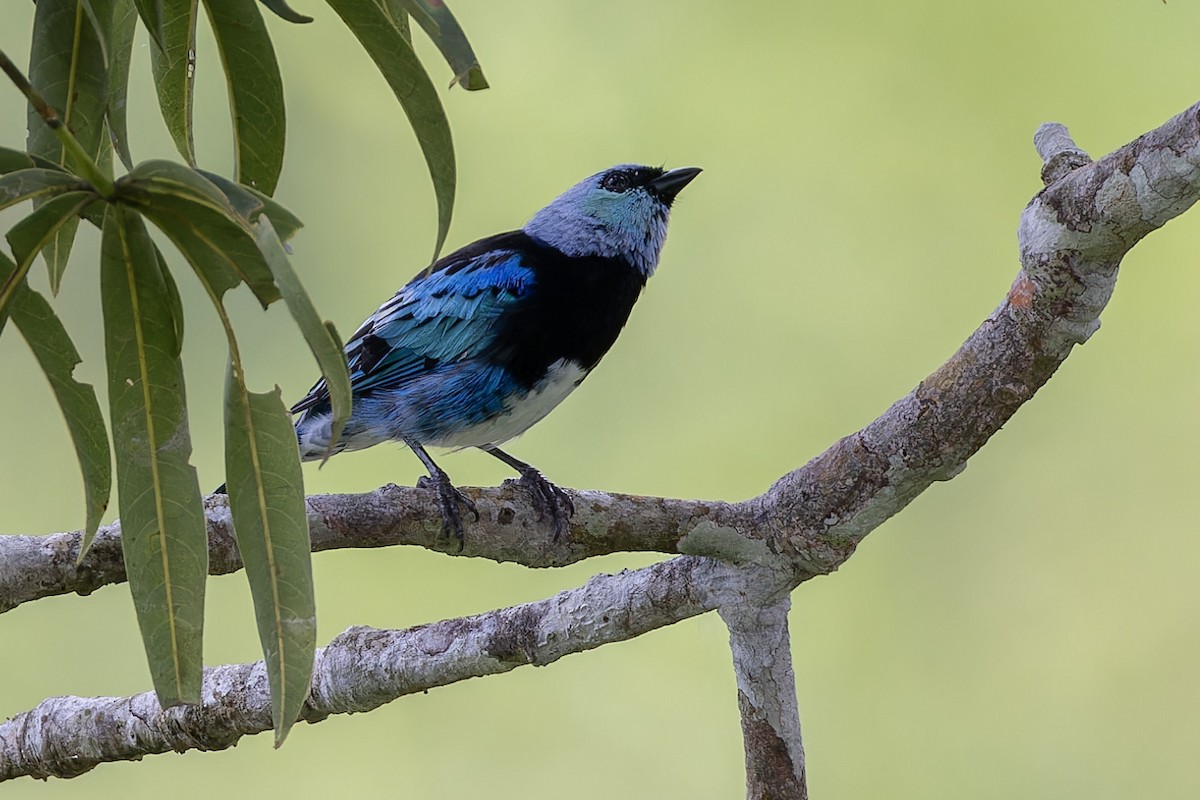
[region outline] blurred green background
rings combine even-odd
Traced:
[[[663,265],[604,365],[567,404],[510,448],[565,486],[700,498],[744,499],[874,417],[939,364],[1001,300],[1017,270],[1017,215],[1041,184],[1030,136],[1041,121],[1062,120],[1094,156],[1123,144],[1198,100],[1198,5],[1150,0],[1016,0],[1006,3],[559,2],[461,0],[454,6],[494,87],[483,93],[445,92],[462,175],[450,246],[520,225],[534,210],[581,177],[623,160],[705,167],[677,205]],[[1200,629],[1196,501],[1200,340],[1200,211],[1194,210],[1133,250],[1100,331],[952,483],[937,485],[868,539],[838,574],[802,585],[794,595],[792,639],[814,798],[1196,797],[1200,792]],[[399,701],[370,714],[298,726],[279,753],[263,735],[222,753],[187,753],[101,767],[81,779],[6,785],[5,798],[282,796],[351,791],[359,797],[735,798],[743,792],[741,744],[725,629],[711,614],[621,645]],[[295,263],[322,310],[345,334],[425,263],[434,241],[434,200],[413,135],[374,66],[327,7],[303,0],[314,25],[272,24],[287,86],[290,142],[279,198],[308,223],[295,243]],[[399,549],[326,553],[315,558],[322,643],[353,623],[396,628],[545,597],[601,572],[650,563],[646,556],[618,556],[549,572]],[[126,587],[49,599],[0,615],[0,717],[26,710],[51,694],[128,695],[150,686]],[[72,450],[50,393],[19,336],[0,337],[5,448],[0,464],[0,533],[42,533],[79,528],[83,506]],[[203,489],[221,483],[222,336],[197,285],[183,277],[192,428]],[[254,389],[279,383],[293,399],[308,389],[316,370],[283,308],[260,314],[243,290],[239,313]],[[57,303],[87,360],[79,373],[103,386],[94,233],[85,232]],[[244,578],[238,574],[210,582],[205,661],[214,664],[259,658]],[[400,448],[380,447],[307,472],[310,492],[364,491],[389,481],[412,483],[421,467]],[[201,166],[229,173],[231,160],[223,82],[211,40],[200,34],[197,109]],[[152,101],[144,33],[136,45],[131,127],[135,157],[175,156]],[[8,0],[0,11],[0,46],[25,62],[33,4]],[[465,452],[442,461],[460,484],[494,484],[507,476],[495,460]],[[25,112],[15,89],[0,85],[0,143],[24,142]],[[447,84],[450,71],[424,48],[436,83]]]

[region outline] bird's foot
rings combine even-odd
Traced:
[[[521,470],[519,482],[531,496],[533,505],[538,514],[539,521],[550,515],[554,528],[553,540],[557,542],[568,532],[570,518],[575,514],[575,508],[569,494],[550,482],[534,467]]]
[[[473,515],[476,522],[480,519],[474,502],[461,491],[454,486],[446,473],[439,470],[435,475],[423,476],[417,481],[417,487],[426,489],[433,488],[438,492],[442,515],[442,534],[454,538],[458,545],[458,552],[462,552],[465,541],[464,528],[459,506],[463,506]]]

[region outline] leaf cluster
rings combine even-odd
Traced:
[[[282,171],[286,131],[282,79],[267,26],[256,0],[37,0],[28,77],[0,51],[0,66],[29,102],[29,135],[24,150],[0,147],[0,210],[29,201],[33,210],[5,233],[11,256],[0,247],[0,334],[9,319],[28,343],[64,414],[83,474],[86,550],[108,506],[115,471],[125,565],[155,688],[162,706],[200,702],[207,545],[202,496],[193,466],[181,356],[185,311],[159,242],[165,240],[183,256],[210,299],[228,340],[228,364],[225,391],[225,458],[229,501],[240,552],[245,563],[270,681],[277,744],[282,742],[307,697],[316,642],[316,618],[304,491],[295,432],[278,388],[261,394],[248,389],[240,346],[224,304],[227,293],[244,284],[264,307],[282,299],[303,334],[331,391],[334,437],[350,413],[350,388],[341,342],[334,327],[320,317],[289,261],[287,243],[302,223],[272,197]],[[474,91],[488,85],[462,30],[445,4],[431,0],[326,0],[371,56],[409,118],[427,162],[439,208],[435,255],[445,240],[454,200],[455,168],[450,128],[436,91],[411,44],[410,17],[430,36],[454,71],[454,82]],[[93,387],[72,377],[80,356],[47,298],[28,285],[28,274],[39,255],[46,265],[52,293],[59,291],[81,221],[100,228],[99,274],[110,416],[106,423]],[[197,19],[202,5],[208,17],[226,78],[235,146],[234,172],[230,179],[198,168],[192,139]],[[160,160],[136,163],[130,149],[126,107],[133,46],[139,22],[147,32],[159,110],[184,163]],[[312,22],[282,0],[260,0],[262,6],[291,24]]]

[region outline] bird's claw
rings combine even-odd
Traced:
[[[552,519],[554,530],[553,540],[557,543],[568,530],[568,522],[575,512],[573,501],[567,493],[547,480],[538,470],[532,468],[523,471],[519,482],[531,496],[532,504],[537,512],[539,521],[549,515]]]
[[[476,523],[480,518],[475,503],[465,494],[454,486],[446,473],[442,472],[436,476],[423,476],[417,480],[417,487],[426,489],[433,488],[438,493],[442,516],[442,535],[455,538],[458,545],[458,552],[463,552],[465,536],[462,518],[459,508],[461,503],[473,516]]]

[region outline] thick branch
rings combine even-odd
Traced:
[[[719,612],[730,632],[730,642],[738,689],[738,704],[743,735],[747,781],[747,799],[752,800],[807,800],[805,757],[802,741],[791,655],[787,615],[790,605],[790,595],[785,595],[772,602],[750,602],[720,607]]]
[[[934,482],[953,478],[993,434],[1049,379],[1074,346],[1085,341],[1099,326],[1099,315],[1112,293],[1121,257],[1140,239],[1190,207],[1200,196],[1200,104],[1098,161],[1071,171],[1037,195],[1024,211],[1019,228],[1022,268],[1005,300],[948,361],[864,430],[845,438],[800,469],[784,477],[756,503],[769,523],[755,534],[768,537],[772,549],[788,552],[811,573],[831,571],[846,560],[866,534],[904,507]]]

